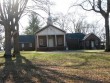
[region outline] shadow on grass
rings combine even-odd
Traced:
[[[79,54],[78,56],[74,56],[81,59],[83,59],[84,61],[80,62],[79,64],[76,64],[76,65],[65,66],[70,68],[79,69],[82,67],[84,68],[85,67],[86,70],[88,68],[90,70],[90,69],[101,69],[101,68],[108,69],[109,70],[110,69],[110,65],[109,65],[110,58],[104,56],[100,56],[100,55],[89,55],[89,56],[82,56],[82,55],[80,56]],[[101,64],[101,62],[104,63],[104,61],[106,62],[107,65]],[[95,62],[95,61],[97,61]],[[92,62],[90,63],[90,62]],[[91,63],[93,63],[91,64]],[[93,60],[93,61],[92,61]],[[97,63],[96,62],[97,62]],[[90,63],[90,64],[89,63]],[[95,63],[95,64],[94,64]]]
[[[67,83],[69,82],[65,80],[70,80],[74,81],[71,83],[75,82],[76,83],[82,82],[80,83],[103,83],[103,82],[95,80],[90,79],[85,77],[83,77],[76,75],[71,75],[64,73],[62,73],[56,70],[49,68],[45,67],[44,65],[44,68],[42,64],[40,67],[40,64],[35,63],[35,64],[31,61],[22,56],[16,56],[18,57],[14,60],[10,59],[6,59],[5,63],[4,64],[4,68],[0,70],[0,83]]]

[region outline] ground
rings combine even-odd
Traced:
[[[2,58],[3,52],[0,53],[0,83],[110,83],[110,53],[108,53],[98,50],[100,51],[95,50],[89,51],[85,50],[79,51],[67,51],[59,52],[43,52],[27,51],[21,52],[21,56],[17,56],[17,58],[7,59]]]

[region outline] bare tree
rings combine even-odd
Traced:
[[[66,24],[67,24],[66,21],[66,15],[65,15],[62,13],[58,13],[54,15],[55,20],[54,23],[55,25],[59,27],[63,30],[65,30]]]
[[[29,26],[27,26],[24,33],[27,35],[34,35],[36,31],[38,31],[39,30],[41,25],[40,24],[41,22],[39,17],[37,16],[39,15],[35,15],[37,14],[33,12],[33,14],[32,12],[29,16]]]
[[[85,34],[90,31],[90,25],[92,24],[87,23],[85,19],[86,19],[86,16],[78,16],[80,15],[76,16],[78,14],[74,13],[68,13],[67,15],[59,14],[55,17],[57,17],[57,21],[54,23],[57,25],[62,29],[68,32],[75,33],[73,32],[78,33],[85,33]]]
[[[28,0],[1,0],[0,3],[0,24],[4,26],[5,30],[5,55],[4,53],[5,57],[11,57],[11,38],[13,35],[14,43],[14,54],[18,54],[20,53],[19,50],[19,42],[18,44],[19,37],[18,39],[19,35],[19,23],[18,25],[19,20],[21,17],[23,13],[25,8],[26,8],[26,3],[27,5]]]
[[[74,31],[76,33],[86,33],[87,32],[89,27],[87,29],[86,24],[87,24],[85,20],[85,19],[84,15],[83,17],[81,16],[79,16],[79,18],[76,18],[74,13],[74,15],[70,14],[68,18],[68,22],[71,24],[68,24],[72,26],[67,29],[70,29],[71,27],[71,31]]]
[[[4,43],[3,44],[4,40],[3,42],[4,38],[4,28],[1,24],[0,27],[0,49],[5,46],[3,45]]]
[[[109,42],[110,44],[109,37],[109,20],[110,6],[110,0],[84,0],[80,3],[76,3],[78,4],[73,6],[79,6],[83,8],[84,10],[89,11],[95,11],[97,13],[101,14],[103,17],[105,21],[105,26],[106,40],[106,46],[105,51],[107,51],[105,52],[110,51]]]
[[[53,22],[54,20],[53,14],[51,8],[54,4],[55,5],[53,1],[49,0],[32,0],[34,3],[34,7],[30,10],[36,12],[36,10],[39,11],[39,10],[42,11],[48,15],[48,17],[52,17],[51,18]],[[48,23],[46,21],[47,21],[47,17],[46,20],[44,18],[45,22]],[[48,18],[48,19],[49,19],[50,18]]]
[[[48,14],[50,14],[52,4],[53,6],[54,4],[55,3],[50,0],[32,0],[35,4],[32,10],[34,9],[35,10],[42,10]]]

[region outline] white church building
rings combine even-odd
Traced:
[[[38,31],[36,32],[35,37],[35,49],[40,51],[53,50],[65,50],[66,48],[66,39],[65,35],[66,37],[66,32],[63,30],[59,28],[57,28],[57,27],[53,25],[51,17],[48,18],[47,26],[46,26]]]

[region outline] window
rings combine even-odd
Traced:
[[[29,47],[32,47],[32,43],[29,43]]]
[[[43,38],[39,38],[39,46],[42,47],[46,47],[47,43],[46,42],[46,37],[41,37]]]
[[[40,41],[39,45],[43,45],[43,39],[38,40]]]
[[[61,45],[62,45],[62,38],[59,38],[58,40],[58,44]]]
[[[23,44],[22,42],[21,47],[24,48],[24,43]]]
[[[58,46],[63,45],[63,39],[64,38],[60,37],[58,39],[58,45],[60,45]]]

